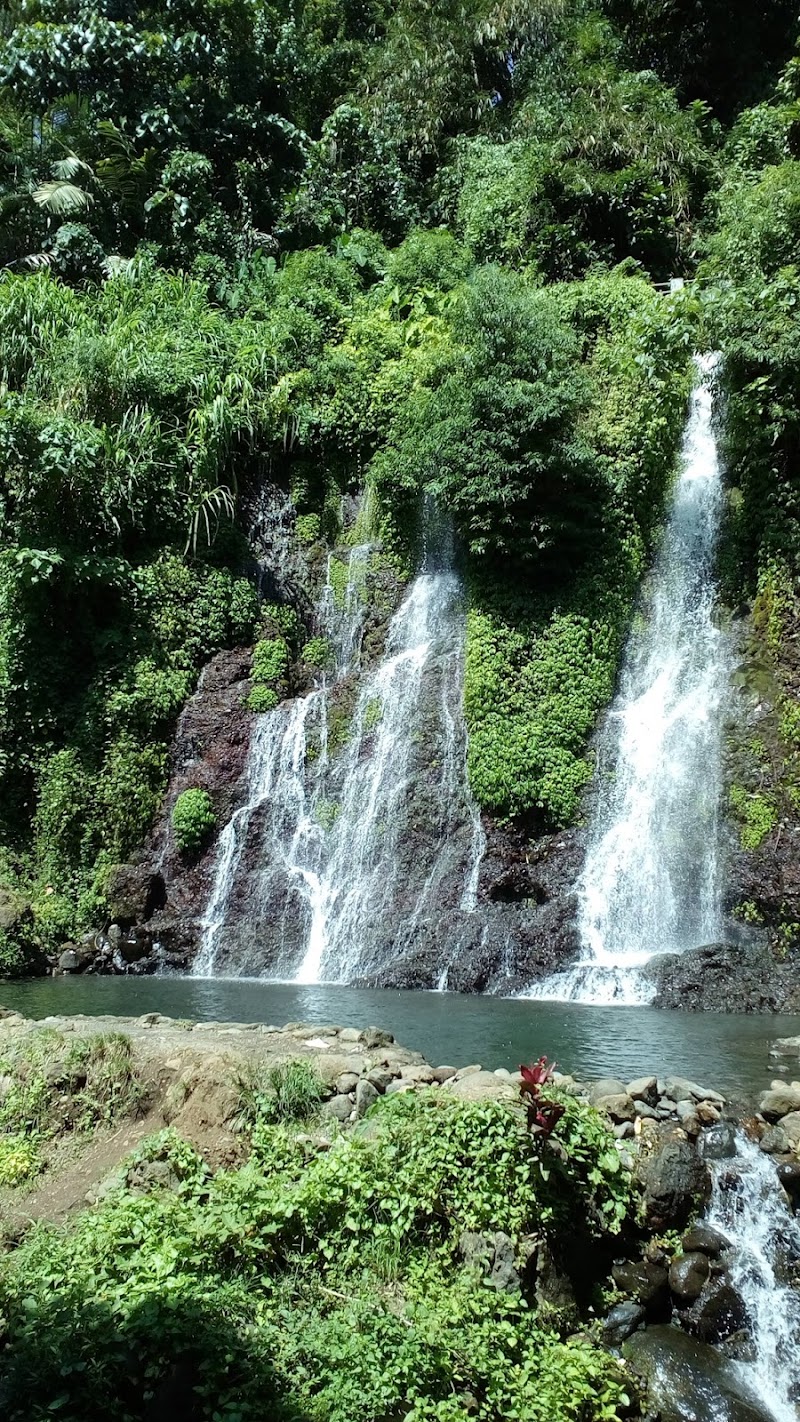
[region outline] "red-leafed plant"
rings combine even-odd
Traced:
[[[556,1064],[548,1064],[546,1056],[542,1056],[533,1066],[520,1065],[520,1073],[522,1080],[520,1088],[521,1095],[526,1105],[528,1126],[533,1134],[549,1137],[565,1110],[564,1105],[542,1098],[542,1088],[552,1079]]]

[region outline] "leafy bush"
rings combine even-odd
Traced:
[[[173,808],[171,821],[177,844],[182,851],[193,853],[200,849],[207,840],[216,826],[216,816],[210,794],[205,790],[197,788],[190,788],[181,793],[178,797]]]
[[[0,1136],[0,1185],[15,1186],[29,1179],[38,1173],[40,1165],[36,1144],[34,1140],[22,1134]]]
[[[246,699],[246,705],[249,710],[255,713],[260,714],[273,710],[278,704],[278,697],[276,692],[268,686],[257,684],[250,691]]]
[[[255,683],[272,684],[279,680],[287,671],[289,656],[289,650],[285,641],[281,637],[257,642],[253,650],[251,678]]]
[[[502,1293],[464,1264],[457,1245],[465,1230],[508,1231],[521,1263],[530,1231],[561,1249],[588,1216],[598,1235],[617,1228],[626,1206],[625,1176],[611,1133],[596,1112],[570,1098],[552,1136],[562,1141],[558,1151],[534,1142],[518,1108],[488,1103],[470,1106],[431,1092],[416,1098],[383,1098],[362,1130],[335,1138],[327,1151],[309,1154],[285,1126],[261,1124],[258,1152],[243,1170],[210,1175],[172,1132],[140,1146],[115,1190],[65,1232],[39,1227],[0,1262],[0,1305],[5,1323],[3,1402],[10,1422],[45,1414],[55,1400],[66,1422],[97,1422],[108,1413],[108,1397],[124,1400],[125,1416],[141,1422],[155,1398],[165,1398],[176,1370],[193,1397],[196,1418],[263,1419],[265,1405],[277,1422],[305,1416],[332,1422],[369,1422],[401,1416],[420,1422],[457,1422],[472,1397],[484,1422],[521,1415],[535,1422],[616,1422],[628,1404],[622,1370],[583,1336],[564,1341],[522,1293]],[[158,1188],[147,1166],[162,1160],[175,1177],[171,1188]],[[576,1242],[584,1275],[589,1257],[585,1235]]]
[[[243,1125],[251,1125],[261,1122],[296,1122],[306,1120],[314,1113],[326,1094],[324,1085],[313,1063],[299,1059],[276,1065],[264,1072],[256,1071],[242,1078],[240,1084],[240,1120]]]

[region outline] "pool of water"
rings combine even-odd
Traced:
[[[134,1015],[156,1011],[178,1018],[283,1024],[288,1021],[357,1026],[376,1025],[391,1031],[402,1045],[421,1051],[434,1064],[479,1062],[486,1068],[514,1067],[543,1053],[580,1077],[618,1076],[625,1080],[645,1073],[680,1074],[739,1097],[748,1097],[767,1086],[778,1067],[769,1057],[769,1045],[776,1037],[800,1035],[800,1017],[669,1013],[643,1007],[615,1008],[449,994],[354,989],[336,986],[297,986],[238,979],[71,977],[3,984],[0,988],[0,1002],[35,1019],[53,1014]]]

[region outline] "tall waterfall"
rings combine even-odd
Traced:
[[[574,967],[539,984],[533,996],[573,1001],[630,1003],[647,1001],[652,991],[638,970],[655,953],[683,951],[716,940],[720,926],[720,865],[718,819],[722,782],[721,714],[728,684],[729,652],[726,637],[714,622],[714,558],[722,501],[720,471],[712,415],[712,387],[716,357],[697,358],[698,373],[685,434],[680,469],[664,534],[636,625],[630,635],[619,686],[601,738],[598,767],[599,787],[584,869],[577,886],[582,957]]]
[[[424,949],[434,919],[468,913],[475,905],[478,871],[484,846],[479,814],[466,785],[466,734],[461,707],[465,626],[463,590],[447,550],[430,553],[389,626],[384,657],[361,681],[344,749],[329,753],[328,734],[332,687],[327,679],[307,696],[282,705],[260,718],[249,752],[247,798],[220,835],[213,888],[206,911],[195,973],[264,976],[307,983],[370,977],[407,952]],[[343,604],[326,589],[319,614],[338,645],[336,681],[356,670],[364,605],[358,589],[364,551],[355,549]]]
[[[800,1292],[786,1282],[789,1271],[800,1262],[800,1223],[790,1209],[772,1163],[760,1149],[740,1134],[737,1139],[737,1154],[733,1159],[720,1162],[715,1168],[714,1186],[708,1221],[727,1238],[731,1246],[731,1280],[745,1303],[753,1352],[752,1360],[735,1365],[747,1387],[760,1399],[777,1422],[796,1422],[800,1411]]]

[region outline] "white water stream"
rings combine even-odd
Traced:
[[[582,954],[575,966],[546,980],[530,992],[532,997],[593,1003],[645,1003],[654,992],[639,968],[657,953],[674,953],[715,941],[720,935],[720,861],[718,819],[722,782],[722,711],[729,680],[729,650],[726,637],[715,622],[714,558],[722,501],[719,461],[713,425],[712,394],[715,356],[697,359],[698,370],[670,512],[640,614],[630,636],[618,689],[601,738],[598,766],[599,787],[584,869],[577,886]]]
[[[741,1134],[737,1137],[737,1155],[715,1165],[713,1194],[707,1221],[730,1241],[730,1279],[745,1303],[754,1359],[734,1365],[746,1386],[758,1397],[777,1422],[797,1422],[800,1415],[800,1292],[786,1282],[787,1270],[800,1262],[800,1223],[788,1205],[773,1164],[760,1149]]]
[[[424,943],[431,922],[450,907],[466,914],[474,908],[484,840],[479,813],[466,785],[466,733],[461,705],[465,627],[462,585],[447,555],[417,576],[390,624],[383,658],[362,680],[344,749],[329,756],[328,735],[331,683],[326,679],[312,692],[260,717],[249,752],[246,799],[222,832],[194,975],[264,975],[300,983],[341,982],[380,971],[388,960]],[[336,649],[334,684],[357,670],[365,608],[362,585],[368,549],[353,550],[345,596],[337,599],[329,579],[320,607],[320,621]],[[243,926],[263,942],[241,954],[224,954],[226,938]]]

